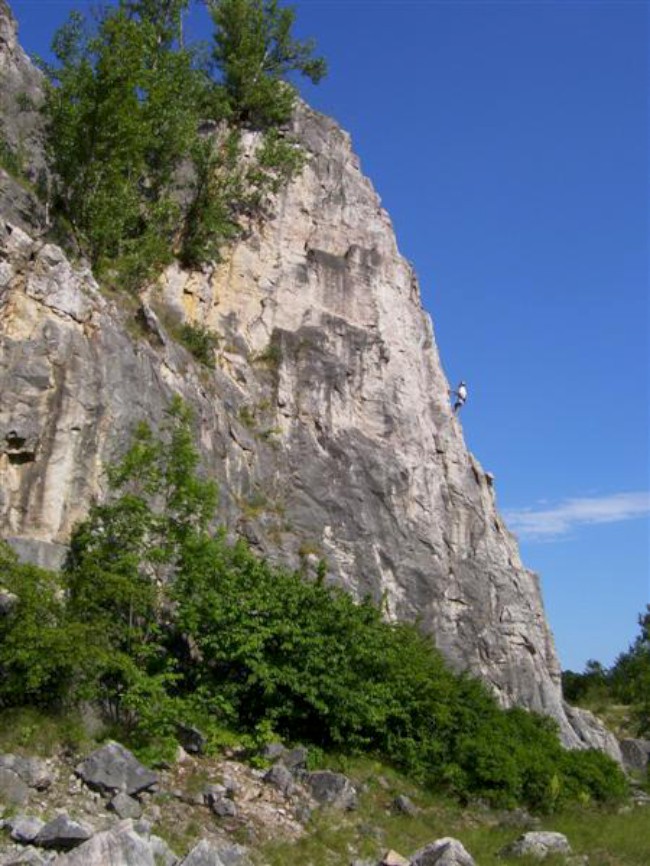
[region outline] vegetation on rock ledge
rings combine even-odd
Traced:
[[[285,79],[290,72],[298,72],[317,82],[325,72],[324,60],[312,57],[314,44],[292,39],[294,12],[272,0],[216,0],[209,5],[215,27],[213,52],[183,41],[182,19],[190,0],[176,0],[163,4],[145,0],[121,0],[116,7],[104,7],[94,27],[78,12],[56,33],[53,46],[56,63],[42,63],[48,82],[45,105],[48,154],[54,180],[53,207],[69,220],[97,271],[116,285],[133,288],[154,275],[176,255],[191,267],[218,257],[220,246],[240,230],[242,218],[263,213],[269,196],[302,166],[302,154],[284,128],[295,104],[295,90]],[[257,131],[260,141],[244,156],[242,135],[245,130]]]

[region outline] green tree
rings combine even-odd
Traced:
[[[121,461],[108,471],[111,494],[107,502],[93,506],[87,519],[74,531],[65,568],[69,618],[92,629],[96,636],[98,697],[119,721],[138,719],[149,701],[170,711],[174,702],[166,702],[176,681],[174,657],[167,652],[166,635],[168,627],[167,588],[184,561],[186,547],[194,537],[205,534],[216,505],[216,485],[197,476],[198,454],[193,444],[190,411],[178,398],[171,405],[168,422],[161,437],[155,437],[145,423],[137,426],[132,443]],[[149,705],[149,718],[154,718]]]
[[[0,541],[0,585],[15,596],[15,602],[7,612],[0,616],[0,706],[17,706],[29,704],[55,705],[64,700],[74,678],[80,675],[88,659],[78,656],[78,647],[85,644],[88,636],[83,626],[68,624],[60,578],[52,573],[34,566],[20,563],[15,554],[6,543]]]
[[[201,108],[206,99],[207,79],[205,73],[195,68],[191,52],[173,45],[173,30],[186,3],[122,2],[118,8],[105,8],[94,33],[78,12],[57,33],[52,47],[57,63],[44,65],[49,82],[46,99],[48,153],[56,179],[56,202],[82,237],[94,265],[101,267],[121,257],[137,281],[170,256],[181,211],[173,193],[173,176],[197,139]]]
[[[290,118],[295,99],[295,91],[286,78],[292,73],[300,73],[316,84],[327,73],[324,59],[312,56],[316,46],[312,40],[300,41],[291,36],[296,14],[292,7],[280,7],[277,0],[214,0],[211,5],[211,14],[216,27],[213,56],[222,78],[228,105],[233,117],[257,127],[263,128],[284,123]]]
[[[638,736],[650,736],[650,605],[648,605],[645,612],[639,616],[640,633],[627,651],[619,656],[609,673],[612,692],[617,699],[632,706]]]

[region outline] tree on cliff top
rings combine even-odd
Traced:
[[[291,33],[295,15],[292,9],[279,7],[276,0],[217,0],[209,7],[217,29],[211,66],[200,51],[183,43],[182,18],[190,0],[120,0],[116,6],[103,9],[94,27],[78,12],[57,32],[53,43],[54,63],[42,65],[49,81],[46,98],[47,147],[55,182],[54,203],[76,230],[83,247],[99,271],[113,275],[112,282],[134,288],[153,275],[178,252],[185,263],[193,265],[218,257],[218,244],[238,231],[240,213],[246,213],[300,164],[293,143],[285,140],[260,148],[260,159],[243,168],[239,156],[239,130],[244,122],[272,135],[290,116],[296,91],[284,80],[291,72],[300,72],[316,82],[325,72],[324,60],[312,57],[313,43],[294,40]],[[216,121],[218,133],[207,136],[200,132],[204,120]],[[223,120],[234,125],[235,140],[223,135]]]
[[[296,92],[285,80],[291,72],[298,72],[317,84],[326,73],[326,64],[323,58],[313,56],[315,45],[313,40],[301,41],[293,38],[292,31],[295,20],[295,10],[290,7],[279,7],[277,0],[215,0],[211,5],[211,14],[216,27],[213,57],[222,76],[228,106],[237,119],[261,127],[284,123],[290,118]]]

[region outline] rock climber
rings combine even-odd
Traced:
[[[467,400],[468,392],[466,382],[461,381],[456,390],[451,390],[449,394],[455,395],[456,399],[453,408],[454,415],[461,409]]]

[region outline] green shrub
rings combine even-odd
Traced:
[[[65,697],[72,679],[84,664],[84,657],[77,654],[79,645],[85,645],[89,637],[82,625],[68,621],[62,595],[62,585],[59,576],[31,565],[20,564],[14,552],[4,542],[0,542],[0,586],[7,589],[17,597],[17,602],[11,610],[0,618],[0,706],[41,705],[58,705]]]
[[[23,160],[18,152],[13,149],[3,135],[0,127],[0,168],[3,168],[9,174],[16,179],[22,178],[24,169]]]
[[[206,366],[213,368],[215,364],[214,354],[218,346],[219,339],[216,333],[206,327],[200,325],[188,323],[184,323],[175,331],[174,335],[188,350],[198,361]]]
[[[252,743],[263,743],[275,735],[349,753],[376,753],[431,787],[445,787],[464,800],[478,797],[502,808],[521,803],[548,813],[571,801],[612,801],[625,795],[626,781],[617,766],[602,753],[563,751],[553,721],[521,709],[502,710],[483,684],[472,678],[451,673],[430,638],[408,623],[386,623],[378,606],[368,599],[358,604],[343,590],[325,584],[322,568],[316,581],[306,581],[257,557],[243,541],[228,544],[224,534],[207,531],[217,501],[214,486],[198,478],[189,412],[176,400],[161,438],[141,424],[126,455],[108,474],[113,496],[92,508],[88,518],[74,532],[64,576],[67,604],[61,595],[62,581],[44,571],[19,564],[7,548],[0,548],[0,581],[20,598],[15,611],[0,621],[0,700],[9,705],[93,699],[101,703],[143,755],[162,758],[173,750],[177,723],[197,723],[214,732],[233,725]]]

